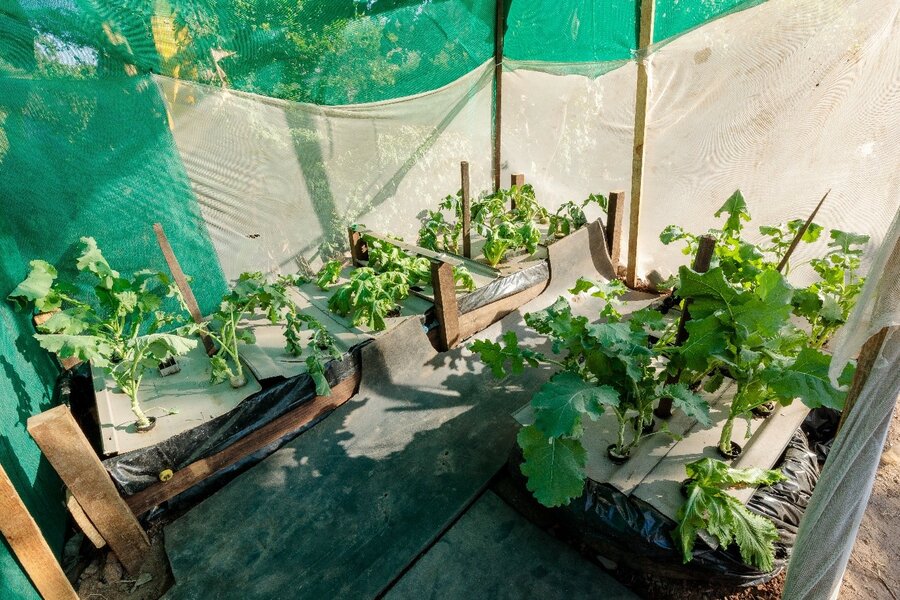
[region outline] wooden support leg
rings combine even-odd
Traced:
[[[16,557],[33,584],[44,600],[77,600],[78,597],[65,575],[56,557],[50,548],[36,523],[21,500],[5,470],[0,465],[0,531],[9,544]]]
[[[518,173],[520,174],[511,174],[511,188],[515,189],[516,191],[520,188],[525,185],[525,178],[524,174]],[[516,206],[515,197],[514,195],[511,201],[511,210],[515,210]]]
[[[78,426],[68,407],[61,405],[28,419],[27,429],[86,515],[129,573],[133,575],[139,571],[149,549],[148,538],[132,512],[119,493],[84,434]]]
[[[463,255],[467,258],[471,258],[471,221],[470,188],[469,163],[465,161],[460,162],[461,173],[462,235]]]
[[[618,271],[621,249],[621,234],[623,222],[624,196],[624,191],[614,191],[609,194],[608,202],[607,219],[605,234],[607,246],[614,272]]]
[[[368,260],[368,249],[366,244],[360,233],[356,231],[353,227],[348,227],[348,233],[351,257],[351,265],[355,267],[360,264],[360,261]]]
[[[442,262],[433,262],[431,271],[434,294],[434,303],[439,325],[438,338],[440,351],[446,351],[456,346],[460,342],[459,325],[459,313],[456,296],[453,269],[450,264]]]
[[[699,273],[705,273],[709,268],[715,245],[715,238],[708,235],[700,236],[698,249],[692,269]],[[688,301],[684,300],[675,340],[675,344],[680,346],[687,340],[688,334],[686,328],[686,323],[690,318],[689,314]],[[669,418],[672,414],[672,398],[662,398],[654,413],[658,418]],[[680,372],[667,377],[667,384],[677,383],[680,377]]]

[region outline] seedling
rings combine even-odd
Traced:
[[[765,572],[771,571],[774,565],[774,543],[779,537],[777,529],[771,520],[753,512],[726,490],[773,485],[786,479],[780,472],[755,468],[745,469],[734,469],[721,461],[709,458],[703,458],[686,465],[688,480],[685,487],[686,501],[678,512],[677,518],[679,522],[672,539],[680,546],[685,564],[693,559],[693,551],[696,539],[702,531],[716,539],[720,546],[727,547],[733,542],[737,544],[743,561]]]
[[[32,261],[30,274],[8,297],[22,307],[32,304],[41,312],[55,312],[48,320],[38,327],[39,332],[34,336],[42,347],[62,358],[76,357],[99,368],[105,368],[117,385],[130,399],[138,431],[148,431],[154,423],[142,410],[139,399],[140,385],[146,371],[175,356],[186,354],[197,345],[197,340],[188,337],[196,328],[192,325],[175,326],[187,322],[187,309],[178,288],[163,273],[147,270],[137,272],[130,278],[123,277],[109,265],[92,237],[81,237],[82,252],[76,263],[77,270],[88,275],[94,280],[93,297],[86,297],[73,286],[57,281],[58,272],[53,266],[42,260]],[[168,302],[178,310],[170,311],[163,307]]]
[[[555,237],[559,238],[564,237],[587,224],[587,218],[584,212],[588,205],[595,204],[605,213],[608,208],[608,200],[604,195],[590,194],[586,199],[579,203],[572,201],[568,201],[560,206],[557,210],[555,214],[549,216],[549,224],[548,237]]]

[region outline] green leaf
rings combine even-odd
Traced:
[[[715,214],[715,217],[719,217],[724,213],[728,213],[728,217],[724,226],[723,230],[734,235],[740,233],[742,226],[741,221],[750,221],[750,216],[746,202],[740,190],[736,190],[726,201]]]
[[[838,249],[843,254],[861,254],[861,249],[854,249],[854,246],[864,246],[870,239],[868,235],[852,233],[834,229],[830,231],[831,240],[827,246]]]
[[[44,334],[34,334],[35,338],[41,347],[50,352],[55,354],[61,359],[74,357],[85,362],[92,361],[97,367],[103,367],[109,365],[109,358],[113,352],[112,347],[103,337],[88,335]]]
[[[682,383],[665,385],[663,389],[663,394],[673,399],[673,406],[705,427],[709,427],[711,424],[709,404],[701,397],[688,389],[686,385]]]
[[[702,389],[708,393],[713,393],[719,390],[722,386],[725,379],[724,374],[721,370],[717,370],[703,383]]]
[[[524,364],[527,363],[532,366],[537,366],[539,360],[543,358],[540,354],[529,350],[520,348],[515,331],[509,330],[501,338],[503,345],[486,340],[477,340],[469,346],[470,350],[480,355],[482,361],[490,367],[494,376],[500,380],[510,374],[518,375],[524,372]]]
[[[547,437],[571,436],[580,424],[582,415],[586,415],[594,420],[601,416],[605,406],[619,406],[619,392],[607,385],[599,386],[586,382],[576,374],[566,371],[562,371],[543,384],[533,397],[531,402],[535,416],[535,424]]]
[[[728,283],[720,266],[701,274],[685,266],[681,266],[679,270],[679,276],[678,295],[683,298],[700,299],[710,299],[722,304],[723,308],[730,310],[733,303],[738,299],[740,292]],[[691,306],[691,313],[695,318],[708,316],[716,307],[711,310],[711,304],[698,302]]]
[[[662,313],[650,307],[646,307],[635,312],[631,313],[629,321],[633,330],[642,330],[645,328],[651,331],[663,331],[666,327],[666,323]]]
[[[765,572],[771,571],[774,565],[774,542],[779,539],[779,534],[773,522],[769,519],[752,512],[736,499],[731,498],[731,528],[733,532],[734,539],[738,546],[741,556],[745,563],[752,565]]]
[[[824,406],[838,410],[842,409],[846,393],[838,390],[832,386],[828,374],[831,358],[817,349],[803,348],[793,362],[787,366],[773,365],[761,372],[761,377],[778,398],[787,401],[799,398],[810,408]]]
[[[186,354],[197,346],[198,340],[168,333],[157,333],[138,337],[135,339],[134,344],[135,349],[148,354],[158,361],[163,360],[169,356],[180,356]]]
[[[768,486],[786,480],[785,476],[777,470],[771,470],[754,467],[748,468],[733,468],[723,461],[711,458],[703,458],[686,465],[686,471],[689,478],[700,483],[705,486],[714,486],[722,488]]]
[[[112,288],[114,280],[119,277],[119,272],[112,269],[101,252],[94,238],[90,237],[82,237],[80,240],[83,246],[82,253],[78,259],[76,265],[79,270],[87,270],[97,276],[100,280],[102,286],[108,289]]]
[[[783,275],[774,269],[767,269],[760,274],[757,278],[757,286],[755,292],[760,299],[767,303],[774,305],[781,305],[790,303],[793,295],[793,289],[787,282]]]
[[[343,268],[343,264],[341,261],[333,260],[324,264],[317,274],[316,277],[316,284],[320,289],[325,290],[339,280]]]
[[[42,312],[48,312],[60,307],[58,294],[52,294],[52,286],[58,274],[56,268],[44,260],[34,260],[29,263],[31,268],[27,277],[9,294],[8,299],[13,302],[20,308],[27,308],[29,303],[34,303],[37,309]]]
[[[552,507],[564,505],[582,493],[585,478],[586,452],[578,440],[563,438],[557,439],[547,438],[535,425],[522,428],[517,437],[518,444],[522,448],[525,459],[520,471],[527,477],[527,487],[544,506]]]
[[[711,361],[725,353],[728,341],[723,329],[721,321],[715,316],[709,316],[702,319],[692,319],[686,322],[685,326],[689,335],[687,339],[677,352],[683,357],[687,369],[700,373],[705,372]]]
[[[77,335],[83,332],[89,328],[89,324],[78,318],[63,311],[54,313],[42,326],[37,328],[42,332],[58,334]]]

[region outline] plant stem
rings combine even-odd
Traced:
[[[736,417],[736,414],[730,414],[724,425],[719,443],[719,449],[726,454],[730,454],[732,447],[732,434],[734,421]]]

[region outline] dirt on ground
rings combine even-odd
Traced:
[[[840,600],[872,600],[877,599],[900,600],[900,566],[897,562],[900,557],[900,408],[894,415],[869,503],[864,516],[843,583]]]

